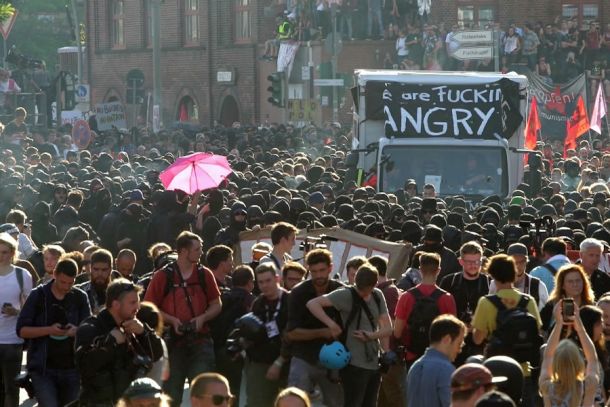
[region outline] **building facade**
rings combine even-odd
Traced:
[[[276,70],[275,62],[261,59],[265,40],[275,37],[275,16],[282,13],[284,6],[281,0],[165,0],[161,2],[161,37],[162,121],[166,126],[177,120],[210,125],[216,122],[228,125],[236,121],[244,123],[261,123],[293,118],[292,113],[272,106],[268,103],[267,76]],[[126,105],[130,126],[136,121],[151,120],[152,64],[151,18],[149,0],[87,0],[86,15],[87,39],[87,70],[93,104],[119,100]],[[601,21],[603,28],[610,19],[610,2],[606,0],[541,0],[534,2],[527,0],[433,0],[429,21],[469,25],[497,21],[505,25],[510,22],[521,24],[525,21],[549,23],[558,18],[575,18],[583,24],[593,20]],[[313,86],[312,79],[327,77],[321,72],[331,59],[324,42],[312,41],[300,46],[290,78],[292,98],[314,100],[320,103],[314,117],[317,122],[332,117],[332,110],[324,96],[328,90]],[[394,54],[393,41],[343,41],[336,70],[348,76],[355,68],[382,68],[385,53]],[[339,122],[349,122],[350,94],[343,88],[339,93]],[[143,96],[134,105],[130,80],[135,77],[143,78],[140,91]],[[311,67],[309,75],[301,74],[304,67]]]

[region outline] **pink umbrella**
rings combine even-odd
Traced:
[[[198,152],[185,156],[180,157],[170,166],[160,173],[159,177],[167,190],[181,190],[189,194],[217,187],[232,171],[226,157],[202,152]]]

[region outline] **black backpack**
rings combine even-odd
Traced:
[[[441,314],[438,305],[438,299],[447,292],[437,287],[429,296],[424,296],[417,286],[406,291],[415,297],[415,302],[407,323],[411,339],[408,351],[419,355],[423,355],[430,342],[429,335],[430,325],[435,318]]]
[[[224,346],[227,339],[235,327],[235,321],[247,313],[246,302],[247,295],[246,291],[235,291],[226,291],[221,294],[222,309],[220,314],[212,320],[210,322],[210,332],[216,347]]]
[[[496,329],[492,334],[485,351],[485,356],[488,357],[499,355],[504,355],[509,356],[521,363],[528,362],[537,365],[540,346],[544,343],[540,335],[536,318],[528,311],[527,307],[531,297],[523,293],[516,307],[508,309],[497,294],[485,296],[497,308]]]
[[[340,336],[339,341],[346,345],[347,336],[349,327],[356,317],[358,317],[358,323],[356,328],[359,329],[360,314],[363,310],[369,322],[373,328],[377,327],[377,321],[375,321],[373,316],[365,301],[360,296],[354,287],[349,287],[352,297],[352,307],[344,324],[343,325],[343,330]],[[377,292],[373,291],[372,295],[379,311],[381,312],[381,299]]]

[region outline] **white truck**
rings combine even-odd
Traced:
[[[424,184],[433,184],[439,196],[462,195],[468,200],[475,202],[489,195],[508,196],[522,180],[524,155],[522,150],[527,112],[527,77],[514,73],[442,72],[380,70],[356,70],[352,93],[354,100],[354,133],[352,143],[354,153],[358,153],[358,169],[367,174],[376,176],[378,190],[391,192],[403,188],[406,180],[415,179],[420,193]]]

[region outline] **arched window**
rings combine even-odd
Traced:
[[[177,121],[184,122],[195,122],[199,121],[198,108],[197,104],[192,97],[188,96],[184,96],[180,101],[178,105],[177,114]]]

